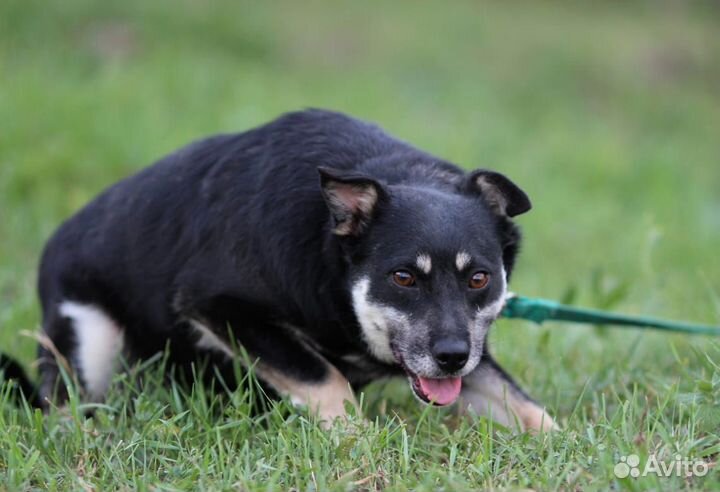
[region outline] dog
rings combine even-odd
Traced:
[[[68,398],[59,373],[63,361],[77,378],[86,401],[102,401],[122,356],[131,361],[143,360],[169,347],[170,361],[182,366],[205,356],[220,367],[239,357],[239,348],[251,358],[257,379],[272,394],[309,408],[324,424],[346,416],[345,402],[357,405],[353,391],[380,377],[405,376],[419,401],[440,406],[457,404],[460,410],[487,415],[502,424],[536,432],[556,427],[544,408],[529,398],[491,356],[487,342],[489,328],[501,312],[520,243],[520,230],[510,219],[532,208],[527,195],[504,175],[484,169],[470,173],[394,138],[376,126],[339,113],[322,110],[292,112],[244,133],[214,136],[191,144],[112,186],[64,223],[49,240],[42,255],[38,282],[44,343],[39,344],[40,378],[36,403],[45,409]]]

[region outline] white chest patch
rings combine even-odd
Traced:
[[[394,309],[372,301],[369,297],[370,281],[368,277],[363,277],[352,286],[352,295],[354,311],[360,324],[363,336],[373,355],[380,360],[389,363],[394,363],[395,359],[390,344],[390,331],[392,326],[408,326],[408,320],[401,313]]]
[[[74,362],[79,371],[90,399],[94,401],[100,400],[104,397],[116,368],[117,358],[124,346],[124,337],[121,327],[103,311],[95,306],[82,304],[70,301],[65,301],[60,306],[59,310],[61,315],[71,319],[77,342],[77,346],[74,356]]]

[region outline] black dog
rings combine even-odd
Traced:
[[[46,343],[41,344],[39,400],[45,404],[65,398],[58,382],[58,360],[68,361],[89,400],[103,399],[120,355],[133,359],[144,359],[169,346],[172,358],[182,364],[207,354],[221,364],[236,356],[231,335],[255,361],[259,380],[277,393],[309,408],[326,421],[345,414],[344,400],[355,401],[351,390],[382,376],[405,374],[418,398],[441,406],[460,402],[505,424],[531,429],[550,429],[555,425],[543,409],[526,396],[489,355],[486,339],[489,327],[501,311],[521,235],[509,218],[527,211],[531,206],[526,194],[500,173],[481,170],[466,174],[461,169],[388,136],[380,128],[334,112],[312,110],[287,114],[264,126],[240,134],[216,136],[187,146],[139,173],[112,186],[60,227],[44,250],[39,279]]]

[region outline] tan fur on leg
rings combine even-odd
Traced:
[[[513,409],[523,424],[525,429],[531,431],[539,431],[548,432],[552,430],[559,430],[559,428],[552,418],[548,414],[545,409],[532,402],[526,402],[513,405]]]
[[[325,367],[326,373],[324,380],[308,382],[294,378],[267,364],[261,358],[257,358],[251,354],[247,354],[249,361],[243,357],[241,361],[249,364],[253,361],[252,367],[258,378],[269,385],[282,396],[289,398],[293,404],[305,406],[320,419],[324,427],[329,427],[335,419],[347,417],[344,402],[349,401],[355,408],[359,408],[350,387],[348,380],[331,364],[308,344],[302,341],[303,335],[289,325],[285,325],[286,330],[297,335],[296,342],[302,345],[305,350],[312,352],[316,359],[321,360]],[[211,348],[230,357],[238,356],[237,352],[233,346],[218,336],[216,332],[208,328],[209,324],[205,321],[191,318],[190,323],[200,336],[198,343],[204,348]]]
[[[488,416],[499,423],[509,427],[519,427],[522,432],[526,430],[531,432],[557,430],[558,427],[546,410],[528,398],[514,387],[505,377],[491,366],[481,365],[472,373],[463,379],[463,389],[461,393],[460,409],[464,412],[468,411]]]
[[[306,406],[320,419],[324,427],[329,427],[336,418],[346,418],[345,401],[350,402],[356,409],[358,406],[348,381],[333,365],[327,364],[327,376],[323,381],[313,382],[299,381],[259,362],[254,369],[260,379],[266,382],[282,395],[289,397],[294,404]]]

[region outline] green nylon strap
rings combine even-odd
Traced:
[[[641,316],[628,316],[592,309],[579,308],[561,304],[552,300],[529,298],[518,296],[512,296],[507,301],[501,316],[508,318],[516,318],[529,320],[541,325],[544,321],[562,321],[595,324],[604,324],[641,327],[694,334],[702,334],[720,336],[720,327],[716,327],[696,324],[663,320]]]

